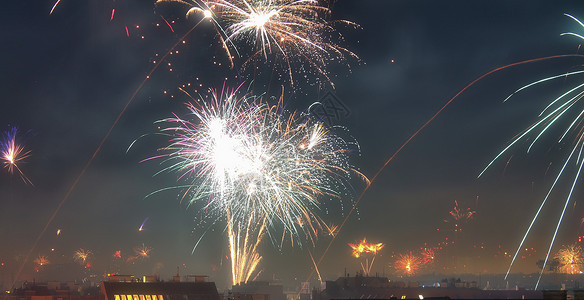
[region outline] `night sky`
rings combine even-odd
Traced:
[[[63,204],[34,249],[18,280],[78,279],[91,273],[101,276],[113,270],[126,274],[157,274],[166,280],[176,273],[209,275],[223,289],[230,281],[227,245],[221,221],[206,234],[193,254],[191,250],[206,228],[200,228],[200,213],[180,201],[180,191],[151,193],[177,184],[177,174],[165,173],[154,176],[162,167],[158,161],[141,162],[166,145],[167,139],[156,135],[156,121],[186,112],[184,104],[189,99],[176,88],[189,83],[203,96],[209,88],[251,86],[254,92],[278,95],[283,84],[287,109],[301,111],[330,91],[347,112],[330,122],[347,128],[359,142],[362,151],[353,163],[370,178],[412,134],[469,83],[490,70],[520,61],[555,55],[581,53],[581,39],[559,35],[564,32],[584,33],[584,28],[563,13],[584,19],[584,4],[580,1],[339,1],[332,6],[333,17],[358,23],[361,28],[337,27],[344,38],[339,44],[360,56],[329,67],[334,90],[328,84],[318,85],[315,73],[301,74],[292,89],[279,68],[270,76],[271,68],[254,79],[252,70],[241,68],[241,58],[231,71],[211,26],[200,26],[185,38],[186,43],[155,71],[132,101],[87,169],[82,170],[156,61],[194,25],[193,20],[184,20],[185,6],[161,5],[135,0],[79,1],[63,0],[52,15],[48,14],[54,2],[10,1],[1,11],[0,131],[18,126],[20,141],[32,155],[19,165],[34,185],[27,184],[3,168],[0,177],[0,285],[8,288],[52,214]],[[560,168],[571,141],[557,145],[560,130],[541,140],[527,155],[525,143],[513,148],[477,180],[477,175],[512,138],[531,123],[550,100],[583,79],[576,77],[536,86],[503,103],[503,99],[519,87],[545,77],[581,69],[584,59],[571,57],[526,64],[496,72],[467,89],[401,151],[378,176],[336,238],[319,268],[324,278],[332,280],[346,271],[352,274],[361,269],[347,244],[363,239],[386,244],[372,269],[393,278],[400,278],[391,265],[398,254],[418,251],[449,238],[457,244],[437,254],[437,263],[422,272],[451,274],[474,273],[504,274],[511,260],[502,253],[513,252]],[[314,246],[278,248],[267,240],[262,244],[261,278],[295,284],[306,279],[313,268],[309,252],[320,258],[331,238],[323,237]],[[513,272],[537,272],[536,260],[543,259],[570,185],[564,180],[550,199],[525,246],[530,249],[515,265]],[[578,184],[561,227],[553,253],[584,235],[581,182]],[[454,234],[451,215],[456,200],[461,210],[477,211],[471,220],[460,224],[464,231]],[[81,248],[93,251],[89,272],[73,260],[73,252]],[[142,244],[152,249],[150,258],[129,263],[124,261]],[[52,264],[35,273],[33,260],[43,254]],[[124,258],[116,263],[112,255],[119,250]],[[345,216],[340,213],[335,224],[340,224]],[[355,184],[356,196],[364,188]],[[63,203],[77,178],[78,183]],[[172,23],[173,33],[162,17]]]

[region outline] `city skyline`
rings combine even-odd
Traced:
[[[359,144],[359,153],[350,162],[371,180],[395,151],[444,105],[471,82],[494,69],[522,61],[550,56],[581,54],[580,39],[559,34],[584,30],[564,13],[584,20],[584,5],[570,1],[553,2],[493,1],[430,3],[423,1],[354,2],[340,1],[331,5],[332,19],[354,21],[359,27],[334,25],[343,36],[338,45],[359,56],[328,63],[329,82],[318,72],[295,71],[296,80],[290,84],[286,70],[269,58],[256,74],[236,58],[233,70],[211,23],[193,29],[132,97],[159,59],[197,23],[194,18],[185,19],[187,8],[175,3],[146,3],[118,0],[81,3],[62,0],[51,15],[52,1],[40,4],[10,3],[2,15],[2,40],[7,41],[0,51],[5,58],[0,85],[3,95],[2,132],[18,127],[17,138],[29,154],[18,166],[30,183],[4,168],[1,177],[0,254],[4,285],[23,267],[19,281],[43,275],[33,261],[42,257],[74,274],[115,272],[172,276],[178,267],[182,274],[206,274],[222,288],[230,281],[230,262],[225,219],[205,219],[205,210],[197,210],[181,200],[184,190],[167,189],[181,184],[175,173],[158,173],[163,167],[158,160],[148,161],[168,145],[168,138],[157,134],[160,119],[188,115],[184,103],[191,100],[180,88],[207,100],[209,89],[240,88],[274,101],[283,92],[284,107],[290,111],[305,112],[315,101],[323,103],[322,109],[311,111],[329,125],[342,126]],[[490,74],[464,91],[422,131],[383,169],[337,233],[320,235],[314,245],[280,245],[279,236],[265,238],[260,245],[262,278],[292,281],[317,280],[313,260],[318,261],[330,242],[331,246],[319,266],[319,275],[330,279],[371,266],[371,272],[407,276],[395,266],[398,258],[433,249],[436,261],[418,270],[422,273],[460,274],[465,273],[504,274],[531,220],[560,169],[571,141],[557,147],[555,132],[527,153],[523,144],[504,155],[478,179],[479,174],[516,134],[532,123],[549,102],[582,78],[576,76],[524,90],[503,104],[503,100],[519,88],[539,79],[581,69],[583,59],[574,55],[516,66]],[[536,224],[511,272],[537,273],[537,261],[544,258],[571,182],[562,182]],[[550,256],[570,245],[580,245],[584,218],[580,190],[576,188]],[[364,183],[356,180],[341,205],[323,203],[320,212],[339,227],[364,188]],[[373,257],[354,258],[349,245],[363,240],[386,245]],[[312,67],[295,61],[300,71]],[[30,250],[28,264],[22,264]]]

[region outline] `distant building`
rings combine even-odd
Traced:
[[[238,300],[286,300],[283,290],[283,286],[279,284],[272,284],[268,282],[262,281],[256,281],[254,282],[249,282],[246,284],[237,284],[232,287],[232,295],[233,299]]]
[[[476,283],[457,282],[457,284],[439,287],[428,287],[422,286],[417,282],[391,282],[388,278],[382,277],[371,277],[363,276],[349,277],[339,277],[336,281],[327,281],[325,290],[313,293],[313,300],[350,299],[413,299],[436,298],[461,299],[544,299],[544,292],[535,290],[482,290],[476,287]]]
[[[156,281],[151,277],[146,277],[142,282],[124,281],[113,281],[101,282],[101,290],[106,300],[221,300],[214,282],[207,282],[201,279],[202,276],[193,282],[184,282],[176,281],[166,282]]]

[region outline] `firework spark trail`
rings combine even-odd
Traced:
[[[479,81],[492,74],[502,70],[521,65],[547,60],[563,58],[584,58],[584,55],[576,54],[569,54],[565,55],[556,55],[526,60],[510,64],[496,68],[482,75],[471,82],[450,99],[431,117],[398,148],[386,161],[370,180],[369,183],[361,193],[355,202],[352,208],[339,226],[339,231],[342,229],[354,210],[368,190],[385,168],[415,137],[436,118],[460,95]],[[334,241],[335,237],[332,238],[316,265],[320,265]],[[311,272],[306,281],[310,280],[315,272]]]
[[[212,98],[210,102],[199,101],[187,104],[191,121],[176,116],[159,122],[167,124],[161,131],[170,136],[170,145],[162,149],[163,154],[148,159],[164,158],[163,163],[169,165],[157,173],[169,171],[179,173],[179,180],[188,180],[189,205],[199,205],[201,211],[205,211],[205,218],[226,219],[231,256],[233,284],[248,281],[261,258],[257,252],[257,245],[250,242],[255,239],[259,244],[266,231],[273,240],[274,231],[281,230],[283,237],[289,234],[292,243],[302,244],[302,240],[308,240],[314,245],[319,231],[329,227],[318,213],[322,204],[319,198],[340,199],[350,191],[349,182],[352,174],[361,174],[350,165],[349,153],[357,150],[356,143],[345,139],[307,113],[288,112],[283,107],[282,96],[275,106],[263,102],[262,98],[247,94],[240,97],[237,89],[231,91],[224,86],[221,92],[212,92]],[[250,226],[252,221],[258,226]]]
[[[57,0],[54,4],[52,8],[51,9],[49,14],[52,14],[55,9],[60,2],[62,0]]]
[[[18,131],[16,127],[12,127],[4,133],[2,138],[0,141],[0,160],[2,160],[9,173],[13,174],[15,169],[19,174],[19,175],[24,182],[33,185],[29,179],[22,171],[19,167],[18,164],[30,156],[30,151],[26,151],[25,148],[16,141],[17,131]]]
[[[242,224],[232,219],[229,212],[227,212],[228,216],[227,225],[228,223],[228,236],[229,246],[232,263],[232,283],[247,283],[253,274],[256,273],[255,277],[259,276],[262,271],[256,272],[256,269],[262,258],[258,252],[258,247],[264,236],[266,227],[265,217],[260,222],[251,216],[246,223]]]
[[[126,104],[120,112],[104,137],[88,161],[84,166],[80,173],[76,178],[64,197],[48,220],[45,226],[35,240],[32,247],[26,256],[12,283],[12,288],[14,288],[15,283],[19,278],[32,253],[37,246],[40,240],[64,204],[68,199],[76,187],[78,183],[92,163],[95,158],[98,154],[113,130],[129,106],[133,101],[146,82],[154,72],[178,45],[201,23],[202,20],[195,25],[174,44],[166,53],[154,66],[134,92]],[[58,4],[60,0],[54,5]]]
[[[320,283],[324,282],[322,280],[322,278],[318,269],[316,263],[312,254],[310,251],[306,251],[308,252],[312,262],[315,268],[315,270],[317,273],[318,278]]]
[[[144,230],[144,226],[147,221],[148,221],[149,217],[146,217],[139,228],[138,231],[142,231]]]
[[[570,132],[575,132],[576,136],[572,150],[565,160],[564,164],[558,173],[546,196],[542,201],[537,211],[523,237],[514,255],[507,272],[505,278],[509,275],[511,269],[524,243],[539,215],[564,172],[569,162],[574,161],[577,166],[577,172],[574,178],[549,246],[543,266],[535,286],[536,290],[538,286],[550,256],[562,221],[581,171],[584,165],[584,161],[582,158],[582,152],[584,148],[584,133],[582,130],[582,118],[584,115],[584,110],[576,111],[574,119],[565,130],[556,143],[561,144]],[[479,177],[485,173],[502,155],[506,153],[516,144],[520,141],[526,140],[532,133],[536,135],[527,148],[526,152],[529,153],[534,145],[538,141],[557,123],[563,118],[569,118],[571,112],[577,109],[576,106],[584,96],[584,84],[579,84],[565,92],[551,101],[541,112],[538,117],[539,119],[513,138],[511,142],[500,152],[496,156],[484,169],[479,175]],[[518,89],[507,97],[504,101],[508,101],[511,97],[524,90],[538,85],[545,82],[561,78],[566,78],[584,73],[584,71],[573,71],[544,78],[533,82]],[[582,36],[574,33],[564,33],[561,35],[571,35],[579,38],[584,39]],[[576,21],[584,28],[584,24],[572,16],[565,14],[569,17]]]

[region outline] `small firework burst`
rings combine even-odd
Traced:
[[[92,253],[90,250],[86,250],[81,248],[74,252],[74,260],[81,264],[82,265],[86,265],[87,260]]]
[[[423,264],[426,265],[430,265],[434,263],[436,256],[436,254],[434,250],[430,248],[423,248],[421,252],[421,259]]]
[[[48,256],[40,255],[34,260],[34,261],[37,266],[40,267],[45,266],[51,263],[47,257]]]
[[[419,269],[422,264],[422,259],[410,252],[407,254],[400,254],[397,259],[394,263],[394,267],[396,271],[406,276],[413,276]]]
[[[560,265],[560,272],[568,274],[578,274],[582,273],[584,261],[584,253],[581,247],[576,245],[570,245],[559,250],[555,257],[559,261]]]
[[[150,257],[150,253],[152,249],[142,244],[143,245],[134,248],[134,251],[137,257],[141,259],[147,259]]]
[[[331,10],[326,4],[316,0],[196,0],[191,1],[175,0],[159,0],[155,3],[176,2],[190,6],[186,16],[196,15],[212,21],[232,64],[230,48],[240,55],[244,52],[251,52],[238,45],[245,44],[252,45],[251,54],[247,55],[243,66],[258,65],[249,63],[261,59],[266,62],[272,58],[281,65],[293,84],[293,66],[297,64],[310,66],[300,68],[300,70],[310,69],[332,84],[325,67],[329,62],[342,60],[346,57],[352,57],[358,59],[357,55],[333,42],[333,36],[340,36],[332,25],[341,24],[353,27],[359,27],[354,23],[344,20],[330,21]]]
[[[0,142],[0,157],[3,161],[5,168],[7,168],[9,173],[13,174],[15,170],[16,170],[23,181],[32,185],[32,182],[28,178],[22,171],[19,166],[21,162],[30,156],[30,151],[25,150],[24,146],[16,142],[17,133],[18,131],[16,127],[12,127],[4,133]]]
[[[366,254],[369,256],[365,258],[365,263],[361,262],[363,272],[366,276],[370,274],[372,266],[379,251],[383,249],[385,245],[382,243],[368,243],[365,238],[358,244],[354,244],[350,243],[348,244],[351,248],[353,250],[352,255],[357,258],[358,258]],[[371,262],[369,261],[370,256],[371,257]]]

